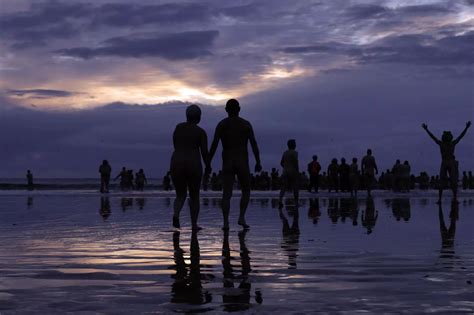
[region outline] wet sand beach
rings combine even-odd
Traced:
[[[171,228],[172,194],[135,194],[119,193],[106,196],[95,193],[2,192],[0,211],[0,308],[1,314],[20,313],[36,313],[49,314],[70,312],[116,314],[221,312],[268,313],[272,312],[298,314],[318,312],[335,313],[437,313],[474,312],[474,235],[472,227],[474,220],[474,197],[462,193],[458,204],[453,204],[447,196],[440,207],[436,203],[435,192],[423,195],[402,195],[376,194],[372,201],[361,194],[357,200],[334,195],[314,195],[304,194],[299,209],[290,203],[280,210],[272,193],[256,193],[246,214],[250,229],[244,232],[237,224],[238,198],[232,199],[231,228],[228,234],[221,230],[222,218],[217,194],[210,193],[202,199],[199,223],[204,229],[196,234],[191,233],[188,207],[183,208],[180,231]]]

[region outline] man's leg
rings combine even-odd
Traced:
[[[233,186],[234,178],[234,173],[230,170],[223,170],[222,181],[223,179],[223,194],[222,201],[223,223],[223,229],[228,231],[229,227],[229,218],[230,206],[230,202],[232,195]]]
[[[242,194],[240,202],[240,212],[238,222],[238,224],[246,228],[250,227],[246,224],[245,215],[249,203],[250,197],[251,185],[250,172],[248,164],[246,165],[241,165],[238,170],[237,175],[238,179],[241,189],[241,194]]]
[[[291,182],[292,183],[293,193],[295,206],[298,207],[299,205],[299,183],[298,176],[294,177]]]
[[[320,177],[319,175],[315,175],[315,192],[318,193],[319,189],[319,185]]]

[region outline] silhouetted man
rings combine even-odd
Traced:
[[[321,167],[318,161],[318,157],[315,154],[312,158],[312,162],[309,163],[307,169],[310,176],[310,183],[308,187],[308,191],[311,192],[313,187],[314,187],[316,193],[318,193],[319,187],[319,174],[321,170]]]
[[[333,158],[330,165],[329,164],[327,172],[328,176],[328,190],[330,193],[333,188],[337,193],[339,190],[339,179],[338,175],[339,173],[339,167],[338,162],[336,158]]]
[[[143,191],[145,184],[147,184],[147,179],[143,169],[140,169],[138,173],[136,173],[136,186],[137,190]]]
[[[439,186],[439,198],[438,202],[441,203],[443,189],[446,184],[448,180],[448,173],[449,175],[449,181],[450,181],[454,199],[457,199],[457,195],[458,167],[457,162],[454,155],[455,147],[459,142],[465,135],[472,122],[468,121],[465,128],[459,136],[453,141],[453,134],[449,131],[444,131],[440,140],[433,135],[429,130],[427,124],[422,124],[422,127],[435,142],[440,148],[442,160],[440,170],[440,178],[441,182]]]
[[[111,174],[112,169],[107,160],[104,160],[99,168],[99,172],[101,177],[101,183],[100,192],[103,193],[108,193],[109,191],[109,185]]]
[[[341,158],[341,164],[340,164],[338,169],[339,175],[340,188],[341,192],[348,191],[350,191],[350,181],[349,183],[350,168],[348,164],[346,162],[345,158]]]
[[[279,197],[279,205],[281,209],[283,206],[283,199],[284,195],[287,190],[291,190],[293,192],[294,200],[295,205],[298,207],[299,191],[299,179],[300,175],[299,171],[298,154],[296,150],[296,141],[293,139],[291,139],[287,142],[288,150],[284,152],[280,163],[283,169],[282,174],[282,184]]]
[[[375,159],[372,155],[372,151],[373,150],[369,149],[367,151],[367,155],[363,157],[362,161],[361,162],[361,170],[365,181],[368,194],[370,197],[371,193],[372,187],[375,181],[375,174],[378,174],[378,170]]]
[[[114,180],[118,180],[116,179],[120,178],[120,184],[121,190],[125,190],[126,186],[126,185],[128,174],[127,170],[124,166],[121,171],[114,179]]]
[[[219,141],[222,141],[222,169],[223,189],[222,208],[224,220],[224,224],[223,229],[229,229],[229,224],[228,220],[230,208],[230,200],[232,196],[233,184],[236,175],[242,192],[238,224],[246,228],[250,227],[246,224],[245,215],[250,197],[250,186],[251,184],[247,145],[249,141],[256,161],[255,172],[260,172],[262,168],[261,166],[258,146],[254,134],[251,123],[239,117],[240,107],[238,101],[234,99],[230,99],[226,104],[226,110],[228,117],[224,119],[217,125],[210,151],[210,160],[211,162],[218,147]]]
[[[27,181],[27,186],[28,190],[33,190],[34,188],[33,179],[33,175],[30,170],[27,170],[27,175],[26,173]]]
[[[358,162],[357,158],[354,157],[352,160],[352,164],[350,166],[349,176],[350,184],[350,188],[351,196],[355,195],[357,197],[357,193],[359,184],[359,173],[358,166],[357,162]]]

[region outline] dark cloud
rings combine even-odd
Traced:
[[[447,5],[431,4],[416,5],[402,6],[394,8],[390,8],[385,6],[374,4],[359,4],[348,7],[343,11],[343,15],[348,18],[356,20],[373,19],[397,19],[400,23],[402,19],[406,17],[421,16],[428,16],[452,13],[454,10]]]
[[[448,36],[440,39],[436,39],[428,35],[409,35],[391,36],[361,50],[355,57],[360,62],[367,63],[371,62],[382,63],[404,63],[416,65],[432,65],[436,66],[449,65],[470,65],[474,64],[474,56],[471,51],[474,51],[474,32],[470,32],[465,34],[456,36]]]
[[[101,47],[94,48],[82,47],[63,49],[56,52],[62,55],[87,59],[103,56],[136,57],[134,58],[145,57],[161,57],[170,60],[179,60],[192,59],[207,56],[212,54],[210,49],[220,32],[211,30],[212,31],[195,31],[178,33],[140,36],[141,35],[133,36],[112,38],[104,42]]]
[[[89,5],[81,3],[61,2],[45,2],[31,5],[30,10],[1,15],[0,18],[0,27],[3,39],[8,39],[14,42],[13,48],[22,49],[39,46],[47,46],[47,40],[56,39],[65,39],[80,33],[80,29],[76,22],[81,18],[91,13],[92,11]]]
[[[351,6],[344,10],[344,15],[350,18],[355,19],[361,19],[376,18],[381,17],[385,15],[389,12],[389,9],[383,6],[372,4],[362,4]]]
[[[156,5],[144,5],[128,3],[109,3],[97,7],[94,11],[91,22],[95,26],[113,26],[120,27],[131,26],[174,24],[194,22],[202,22],[210,20],[212,15],[210,8],[204,5],[195,3],[172,3]]]
[[[62,90],[40,89],[25,89],[23,90],[10,90],[6,91],[6,94],[10,96],[24,97],[39,98],[48,98],[67,97],[72,96],[76,94],[75,92],[66,91]]]
[[[316,45],[284,47],[280,51],[289,54],[311,54],[315,53],[326,54],[338,54],[347,56],[354,59],[360,64],[375,63],[402,63],[416,65],[421,65],[442,66],[451,65],[455,66],[462,65],[470,65],[474,64],[474,55],[470,52],[474,51],[474,32],[470,32],[460,35],[450,35],[438,39],[430,35],[424,34],[395,35],[389,36],[368,45],[348,45],[340,43],[328,43]]]
[[[442,5],[430,4],[426,4],[422,5],[415,5],[405,6],[395,9],[397,13],[413,15],[419,16],[430,15],[445,14],[453,12],[453,10],[447,6]]]

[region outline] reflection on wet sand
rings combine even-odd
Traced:
[[[279,213],[280,219],[282,223],[282,239],[283,241],[281,246],[288,258],[288,269],[297,269],[297,255],[299,247],[300,230],[299,227],[299,209],[295,207],[290,208],[286,207],[287,211],[289,215],[292,215],[293,219],[291,226],[290,226],[289,222],[282,209],[279,209]]]
[[[314,198],[309,200],[308,218],[312,219],[313,224],[316,225],[318,222],[321,215],[320,207],[319,198]]]
[[[131,209],[133,206],[133,198],[128,198],[123,197],[125,198],[121,198],[121,207],[124,212],[127,210]]]
[[[222,249],[223,282],[224,292],[222,296],[222,300],[225,311],[229,312],[242,311],[249,309],[251,305],[251,281],[249,275],[252,270],[250,262],[250,253],[246,245],[246,240],[245,240],[248,229],[244,229],[238,233],[240,249],[240,262],[241,266],[240,275],[236,277],[232,263],[231,251],[229,243],[229,230],[224,230]],[[255,301],[260,304],[262,303],[263,299],[260,290],[255,290]],[[235,282],[239,282],[238,287],[235,287]]]
[[[449,214],[449,227],[447,227],[445,221],[441,203],[439,206],[438,212],[439,220],[440,232],[442,244],[440,251],[440,259],[442,259],[442,265],[447,268],[453,268],[454,259],[458,258],[455,254],[454,244],[456,232],[456,223],[459,217],[459,211],[458,209],[459,205],[457,201],[453,200],[451,203],[451,208]]]
[[[171,301],[173,303],[185,303],[193,305],[200,305],[212,302],[212,295],[207,290],[203,290],[201,279],[200,250],[197,233],[193,232],[191,237],[190,252],[190,265],[186,264],[183,251],[180,246],[180,232],[176,230],[173,234],[174,260],[175,264],[176,274],[172,276],[173,279]]]
[[[392,200],[390,200],[390,201],[392,209],[392,213],[394,217],[398,222],[402,219],[406,222],[410,221],[411,213],[411,208],[410,199],[408,198],[396,198]]]
[[[367,234],[371,234],[373,232],[373,228],[375,227],[378,217],[378,211],[375,210],[374,201],[372,197],[368,197],[366,200],[366,207],[365,211],[362,211],[361,218],[362,226],[367,229]]]
[[[231,312],[256,313],[349,313],[356,312],[379,313],[456,312],[472,310],[472,281],[474,265],[473,237],[470,224],[474,219],[472,201],[460,199],[460,203],[435,205],[435,199],[403,198],[368,199],[323,197],[302,200],[299,210],[291,202],[280,210],[272,198],[260,198],[253,201],[248,213],[251,230],[238,231],[235,224],[229,231],[222,232],[219,198],[204,198],[199,219],[205,229],[197,234],[186,228],[175,230],[171,228],[172,198],[104,196],[97,197],[44,197],[35,195],[35,211],[26,211],[25,198],[4,199],[0,227],[0,310],[13,313],[115,313],[207,313]],[[238,207],[238,199],[231,207]],[[124,212],[111,210],[126,208]]]
[[[33,196],[28,196],[27,199],[27,209],[31,209],[33,206]]]
[[[100,214],[105,222],[108,218],[111,214],[111,210],[110,201],[109,197],[101,197],[100,210]]]

